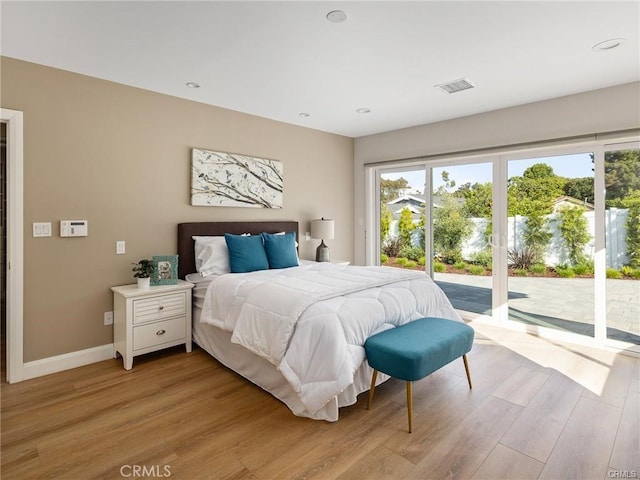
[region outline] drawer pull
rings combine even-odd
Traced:
[[[162,329],[156,332],[156,335],[160,336],[166,333],[166,330]]]
[[[164,308],[163,304],[162,306],[161,304],[159,307],[159,310],[163,310]]]

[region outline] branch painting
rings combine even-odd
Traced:
[[[216,206],[239,207],[268,208],[283,208],[283,163],[278,161],[222,152],[217,152],[198,149],[192,149],[192,171],[191,204],[197,206]]]

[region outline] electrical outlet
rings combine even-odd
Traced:
[[[104,313],[104,325],[112,325],[113,323],[114,318],[113,317],[113,311],[109,311]]]

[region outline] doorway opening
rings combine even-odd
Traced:
[[[24,377],[23,358],[23,293],[24,289],[23,262],[23,233],[24,217],[23,192],[23,112],[0,108],[0,124],[2,124],[2,168],[3,172],[2,189],[2,236],[2,276],[2,284],[0,288],[3,294],[2,317],[2,361],[2,380],[12,383],[22,381]]]

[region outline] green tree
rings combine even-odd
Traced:
[[[585,259],[583,251],[585,246],[591,238],[588,232],[588,224],[584,214],[584,209],[580,207],[571,207],[562,209],[558,213],[559,220],[558,227],[568,252],[569,262],[573,265],[584,263]]]
[[[426,247],[426,240],[425,235],[426,229],[426,216],[424,212],[424,206],[420,215],[418,224],[416,226],[417,231],[418,235],[418,244],[424,253]]]
[[[594,202],[594,177],[584,177],[582,178],[571,178],[567,179],[563,189],[565,195],[593,204]]]
[[[627,232],[626,240],[627,246],[628,265],[635,268],[640,268],[640,191],[638,191],[629,197],[628,209],[629,208],[627,219],[625,225]]]
[[[477,182],[473,184],[469,182],[461,186],[454,194],[464,199],[464,212],[468,217],[477,218],[486,218],[490,219],[492,216],[492,200],[493,190],[491,182],[481,183]]]
[[[465,214],[463,210],[464,203],[462,199],[449,191],[455,186],[455,182],[449,179],[449,173],[443,170],[442,175],[444,185],[438,188],[436,195],[441,199],[441,205],[433,211],[433,226],[434,248],[437,254],[447,263],[454,263],[462,259],[462,255],[461,251],[463,242],[472,232],[472,222]]]
[[[536,179],[545,179],[556,176],[553,170],[553,168],[545,163],[536,163],[526,169],[523,173],[523,177],[527,178]]]
[[[408,181],[404,177],[394,180],[380,178],[380,213],[380,240],[383,251],[387,242],[391,223],[393,220],[393,215],[388,206],[387,203],[400,197],[403,191],[409,188]]]
[[[534,211],[530,213],[527,218],[525,228],[523,234],[525,246],[533,252],[533,263],[544,263],[544,260],[546,249],[553,235],[549,229],[547,223],[547,219],[539,212]]]
[[[640,150],[621,150],[623,151],[605,152],[605,159],[606,207],[628,209],[627,219],[625,223],[628,263],[630,267],[640,268]]]
[[[414,225],[411,211],[406,207],[402,209],[398,222],[398,236],[400,239],[403,246],[412,246],[412,236],[415,229],[415,225]]]
[[[640,268],[640,189],[632,192],[623,198],[611,200],[612,207],[624,209],[628,209],[627,218],[625,222],[627,251],[628,261],[628,265],[635,268]]]
[[[391,211],[386,203],[382,203],[381,207],[380,222],[380,238],[381,244],[384,242],[388,235],[390,230],[390,226],[393,219],[393,215]]]
[[[619,150],[621,151],[605,152],[605,179],[607,207],[612,200],[622,199],[630,195],[635,191],[640,191],[640,150]]]
[[[548,214],[552,212],[554,200],[558,197],[564,195],[563,187],[567,180],[554,174],[552,167],[543,163],[537,163],[528,168],[524,171],[522,176],[516,176],[509,178],[507,187],[508,203],[508,216],[520,215],[528,217],[531,213],[538,212],[542,214]]]

